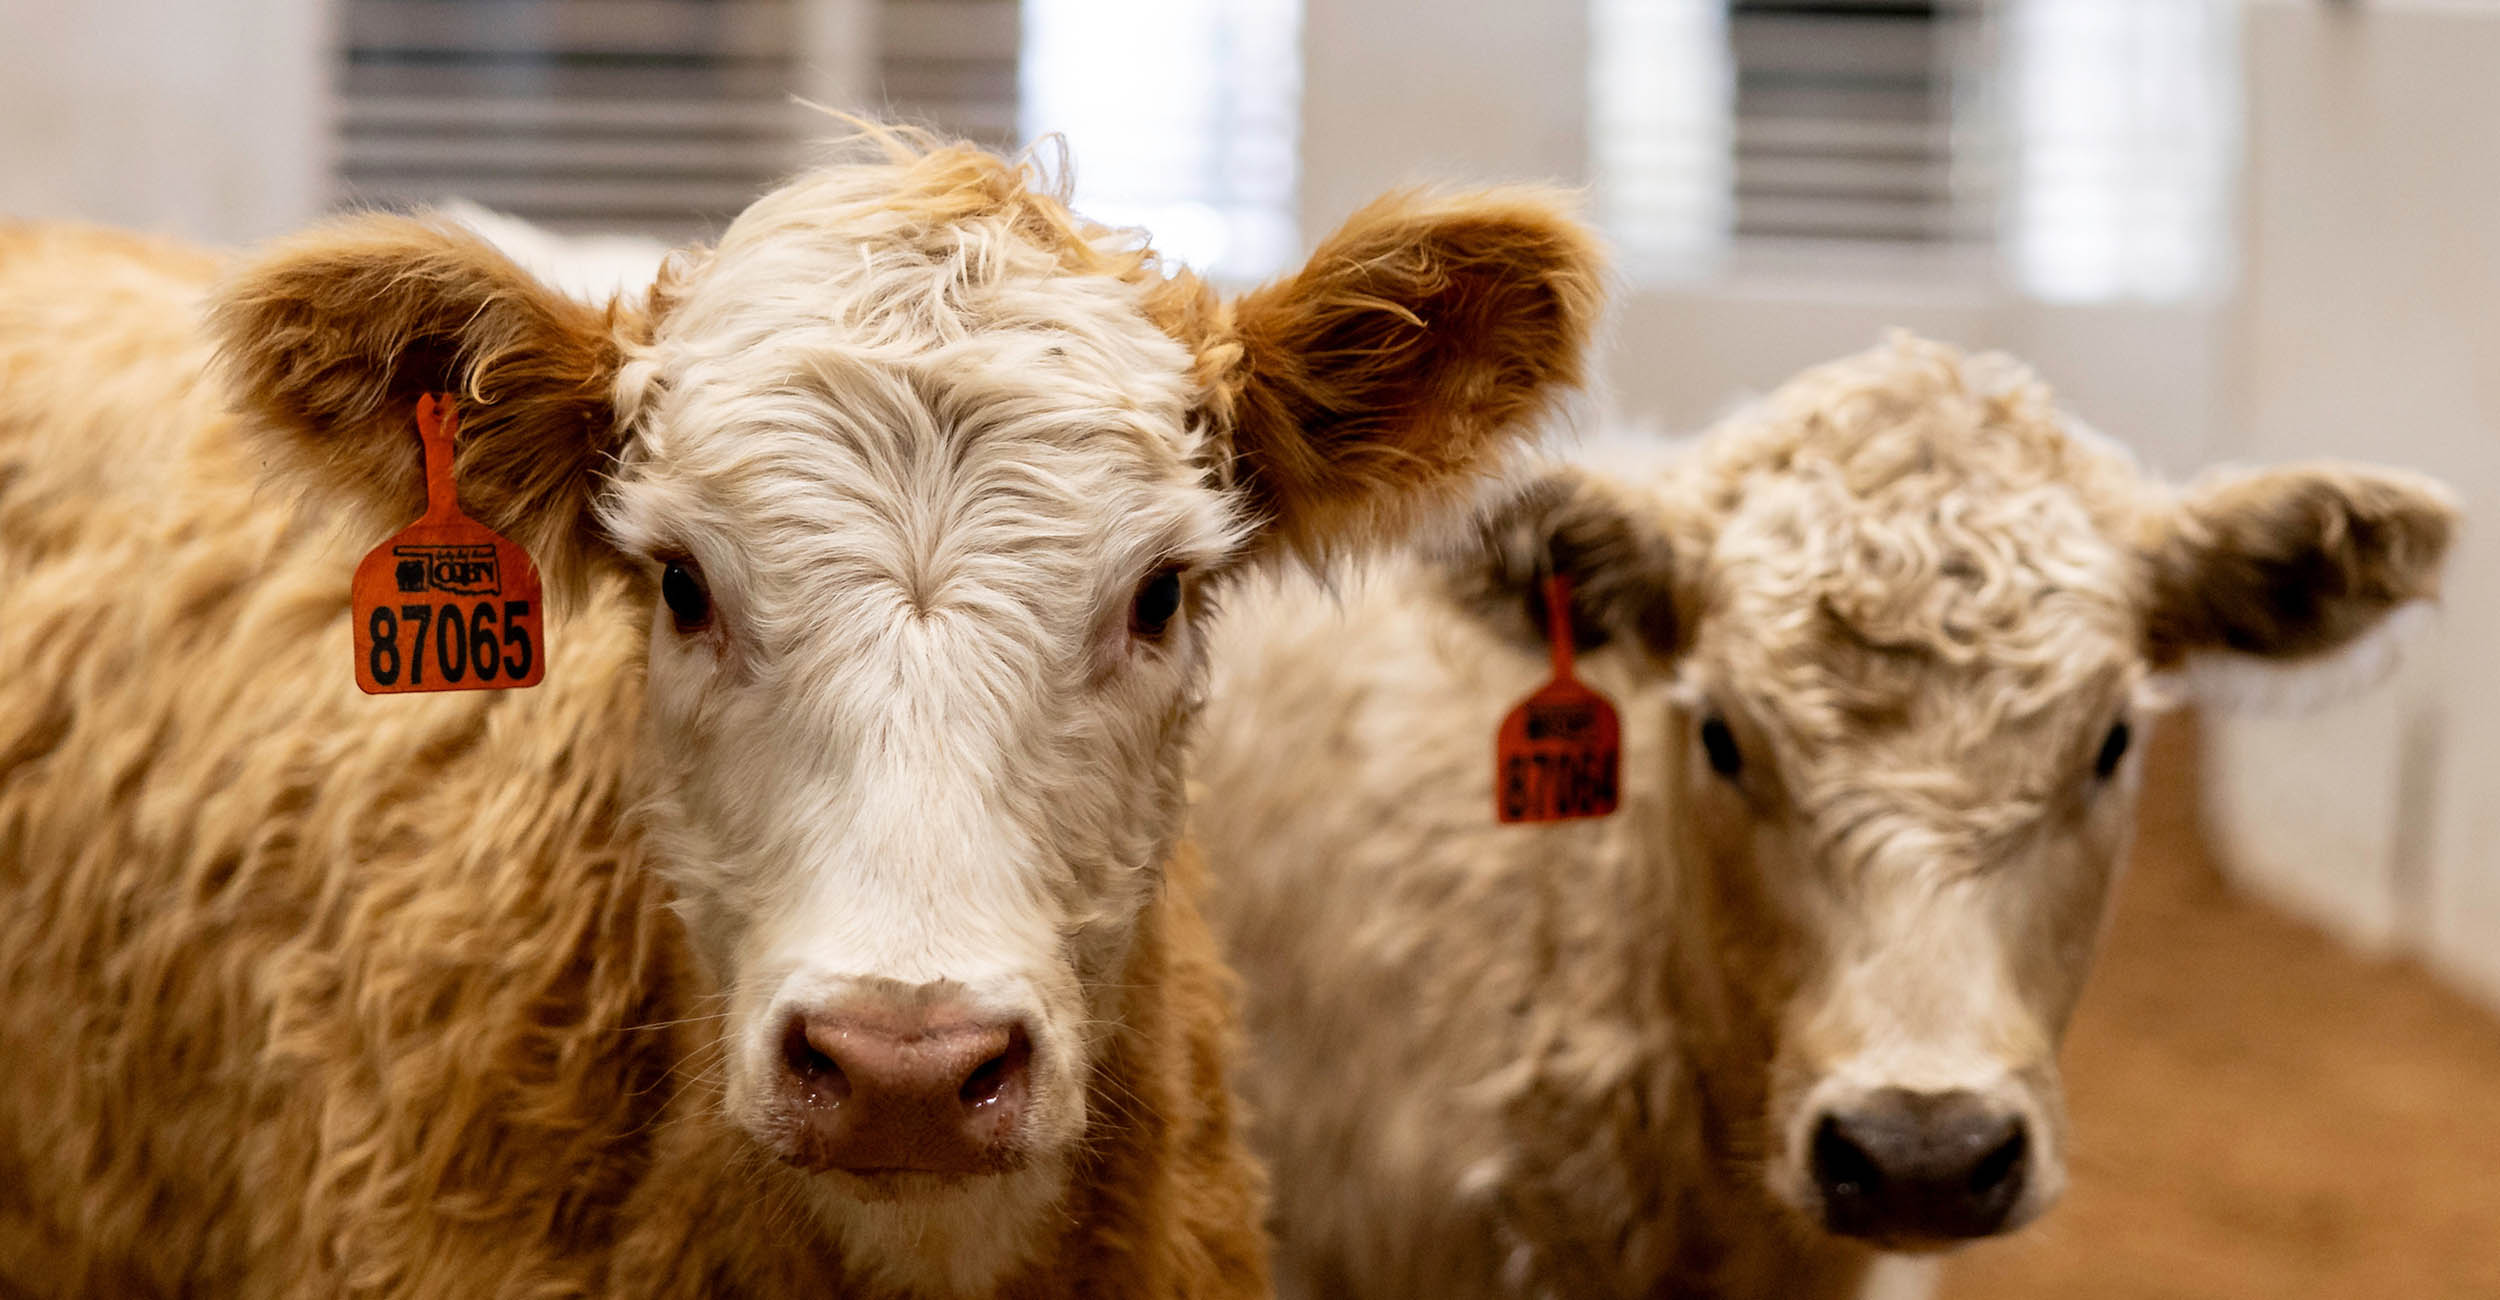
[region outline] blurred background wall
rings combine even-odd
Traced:
[[[2367,453],[2444,476],[2466,496],[2471,524],[2451,570],[2443,632],[2406,666],[2396,708],[2366,703],[2303,721],[2240,722],[2217,733],[2212,762],[2220,781],[2208,811],[2241,875],[2357,940],[2425,953],[2438,968],[2500,1002],[2500,701],[2493,668],[2500,634],[2500,318],[2500,102],[2500,5],[2416,3],[2327,8],[2272,4],[2252,11],[2243,278],[2229,317],[2229,410],[2216,450],[2243,457]]]
[[[560,228],[703,238],[829,127],[791,98],[919,119],[1002,147],[1064,131],[1074,154],[1079,205],[1105,219],[1148,226],[1168,249],[1231,282],[1270,274],[1365,198],[1402,181],[1529,177],[1580,185],[1625,256],[1604,401],[1614,415],[1685,430],[1805,365],[1866,345],[1893,324],[2026,356],[2079,414],[2166,471],[2311,455],[2364,456],[2424,468],[2459,488],[2472,515],[2440,624],[2418,642],[2391,687],[2301,718],[2207,718],[2198,733],[2202,828],[2228,878],[2362,953],[2422,962],[2452,986],[2500,1007],[2500,698],[2489,667],[2500,637],[2500,207],[2500,0],[711,0],[0,0],[0,215],[89,218],[225,242],[265,237],[341,204],[468,196]]]
[[[331,195],[334,121],[330,92],[336,13],[329,0],[252,0],[234,4],[136,0],[59,4],[38,0],[0,0],[0,213],[21,217],[74,217],[227,240],[251,239],[282,231],[324,206]]]

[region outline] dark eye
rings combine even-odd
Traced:
[[[1181,576],[1178,569],[1164,568],[1153,574],[1139,587],[1133,602],[1131,628],[1133,636],[1149,640],[1161,638],[1179,609],[1182,592]]]
[[[1711,766],[1720,776],[1732,779],[1738,775],[1742,767],[1742,755],[1732,731],[1724,719],[1714,714],[1704,719],[1699,730],[1699,737]]]
[[[2095,777],[2105,780],[2113,775],[2128,751],[2131,743],[2131,732],[2127,723],[2121,721],[2114,724],[2107,734],[2094,760]]]
[[[705,625],[710,615],[710,601],[705,585],[690,562],[670,562],[665,568],[661,582],[661,594],[680,632],[690,631]]]

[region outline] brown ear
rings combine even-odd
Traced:
[[[347,218],[276,243],[250,260],[217,294],[211,317],[224,365],[253,437],[284,476],[364,512],[376,537],[415,518],[424,505],[420,446],[414,431],[414,402],[425,392],[447,392],[459,403],[458,492],[467,512],[530,549],[554,586],[569,586],[593,534],[587,509],[602,464],[619,443],[610,386],[621,358],[614,309],[588,306],[540,283],[479,237],[447,222],[375,214]]]
[[[2151,574],[2147,648],[2155,663],[2170,664],[2197,650],[2224,650],[2294,660],[2325,654],[2349,644],[2403,604],[2435,597],[2440,569],[2454,529],[2456,511],[2446,490],[2415,474],[2322,462],[2222,481],[2190,491],[2168,513],[2147,553]]]
[[[1231,313],[1233,339],[1240,347],[1229,421],[1242,480],[1270,521],[1269,540],[1306,558],[1398,534],[1423,511],[1464,495],[1472,476],[1492,466],[1561,392],[1578,383],[1601,302],[1601,254],[1592,233],[1571,217],[1562,195],[1535,188],[1502,188],[1463,194],[1394,194],[1365,207],[1320,245],[1301,272],[1239,298]]]
[[[1568,578],[1572,591],[1572,633],[1576,647],[1585,651],[1616,642],[1661,659],[1674,654],[1680,641],[1674,551],[1657,507],[1613,479],[1577,467],[1557,466],[1545,470],[1489,509],[1466,539],[1448,550],[1443,563],[1454,595],[1495,629],[1527,646],[1541,645],[1550,634],[1542,584],[1549,574]]]

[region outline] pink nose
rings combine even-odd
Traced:
[[[912,1011],[850,1006],[792,1016],[782,1040],[784,1102],[799,1124],[784,1158],[807,1169],[872,1173],[910,1171],[955,1174],[999,1172],[1015,1164],[1017,1126],[1029,1092],[1030,1039],[1020,1023],[976,1020],[945,1008]]]

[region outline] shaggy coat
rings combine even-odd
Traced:
[[[447,224],[364,216],[242,262],[105,232],[0,228],[0,1060],[0,1293],[63,1296],[1248,1296],[1267,1291],[1260,1179],[1234,1131],[1230,984],[1197,911],[1198,862],[1178,840],[1180,741],[1195,705],[1194,633],[1122,650],[1136,675],[1087,659],[1090,631],[1053,643],[1053,607],[1017,604],[1030,661],[1074,674],[1049,712],[1132,709],[1134,767],[1079,772],[1118,800],[1053,814],[1052,772],[998,797],[1033,826],[1088,826],[1089,857],[1047,897],[1076,981],[1053,1063],[1082,1095],[1049,1099],[1077,1131],[966,1224],[901,1192],[842,1193],[783,1163],[731,1096],[759,931],[808,878],[771,894],[686,847],[736,838],[684,747],[759,678],[766,636],[813,634],[804,619],[729,625],[806,574],[842,572],[790,514],[762,534],[704,472],[739,468],[799,518],[829,489],[808,458],[844,451],[841,386],[820,414],[782,377],[746,396],[773,401],[780,441],[725,442],[700,405],[739,398],[728,364],[813,328],[866,375],[944,343],[952,375],[985,374],[981,340],[1048,330],[1053,350],[1014,352],[1011,378],[1043,386],[998,420],[1033,419],[1063,375],[1092,365],[1127,394],[1054,443],[960,443],[953,469],[1002,444],[1127,476],[1078,486],[1105,502],[1152,491],[1193,552],[1185,626],[1209,582],[1272,556],[1362,547],[1463,488],[1576,372],[1597,296],[1591,243],[1544,195],[1404,196],[1358,217],[1305,273],[1226,303],[979,152],[888,139],[884,157],[803,177],[634,306],[572,304]],[[418,469],[408,403],[430,389],[461,396],[460,492],[469,512],[531,547],[549,576],[548,673],[534,690],[362,697],[349,675],[348,577],[361,551],[416,513]],[[719,628],[672,629],[645,534],[684,523],[683,502],[707,504]],[[947,895],[884,915],[864,879],[845,886],[877,934],[946,936]],[[710,739],[749,788],[730,813],[780,818],[773,754]],[[1034,565],[1073,565],[1047,519],[1001,542]],[[771,725],[798,727],[839,680],[792,681]],[[847,276],[892,273],[881,303],[841,305]],[[1093,598],[1039,568],[1030,600]],[[686,697],[651,717],[664,670]],[[965,590],[927,587],[927,619]],[[1030,689],[998,666],[991,694]]]
[[[2155,676],[2216,653],[2296,660],[2338,647],[2432,589],[2451,521],[2443,493],[2415,477],[2332,465],[2277,471],[2175,494],[2055,415],[2039,385],[2005,360],[1907,340],[1808,373],[1697,446],[1557,467],[1490,514],[1477,545],[1373,563],[1332,588],[1287,577],[1235,603],[1197,768],[1196,828],[1216,871],[1210,914],[1245,982],[1254,1142],[1272,1164],[1281,1291],[1306,1296],[1824,1298],[1924,1295],[1934,1256],[1879,1255],[1815,1178],[1817,1120],[1876,1091],[1958,1089],[2020,1122],[2020,1194],[1998,1226],[2018,1226],[2054,1200],[2062,1171],[2054,1047],[2088,964],[2133,803],[2129,734],[2159,702]],[[1494,821],[1494,735],[1504,714],[1548,676],[1539,579],[1572,577],[1581,674],[1622,709],[1622,810],[1606,819],[1519,826]]]

